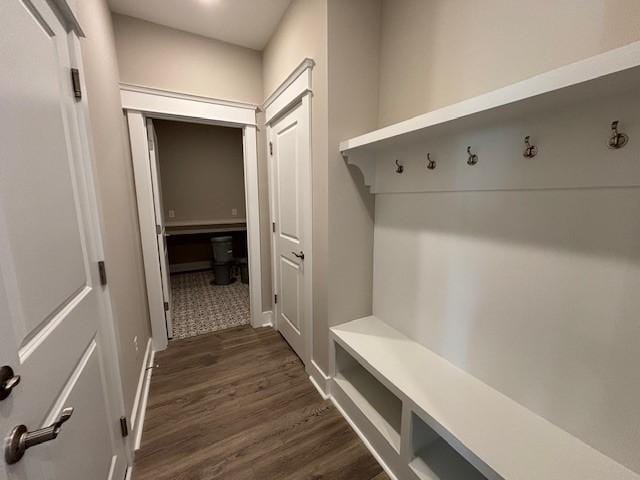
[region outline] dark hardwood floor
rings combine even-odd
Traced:
[[[172,342],[167,350],[158,354],[152,379],[141,449],[137,452],[133,478],[137,480],[304,480],[389,480],[386,475],[330,401],[323,400],[310,382],[301,363],[278,333],[269,328],[254,330],[248,326]]]

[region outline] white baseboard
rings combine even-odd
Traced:
[[[333,404],[339,412],[351,427],[375,459],[380,465],[391,480],[399,480],[397,476],[395,475],[387,464],[376,451],[364,434],[357,426],[345,411],[338,403],[332,395],[328,398],[330,398]]]
[[[312,358],[306,372],[310,374],[310,380],[319,392],[323,399],[329,399],[329,387],[330,377],[324,373],[322,369],[321,369]]]
[[[148,341],[144,359],[142,366],[135,398],[130,418],[131,429],[134,440],[133,450],[138,450],[140,446],[148,398],[152,368],[155,356],[155,352],[152,347],[152,341],[151,337]]]
[[[190,262],[174,264],[169,265],[169,269],[170,273],[178,273],[198,270],[211,269],[211,261],[199,261],[197,262]]]
[[[262,313],[261,324],[254,328],[267,327],[273,327],[273,312],[271,311],[263,311]]]

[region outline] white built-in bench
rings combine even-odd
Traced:
[[[332,395],[338,406],[399,480],[409,479],[472,480],[477,478],[531,480],[640,480],[640,476],[445,360],[428,349],[406,337],[374,316],[370,316],[331,328],[332,348]]]

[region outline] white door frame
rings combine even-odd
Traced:
[[[312,275],[313,259],[312,236],[312,169],[311,102],[312,94],[311,73],[315,63],[311,58],[305,58],[287,78],[268,98],[264,103],[265,121],[267,128],[267,142],[269,141],[271,126],[280,118],[295,106],[303,109],[303,117],[306,121],[309,135],[309,151],[306,157],[308,159],[306,188],[302,189],[302,202],[305,212],[303,230],[305,248],[303,297],[304,295],[303,320],[305,324],[305,332],[303,361],[308,372],[312,374],[313,326],[313,280]],[[275,222],[274,202],[273,169],[270,155],[268,164],[270,221]],[[278,293],[278,283],[276,266],[277,258],[277,252],[275,247],[276,235],[272,229],[271,238],[272,243],[271,256],[273,290]],[[275,317],[276,307],[272,297],[272,309]],[[274,327],[278,329],[278,318],[274,322]]]
[[[250,290],[251,325],[255,328],[263,325],[261,271],[259,206],[258,193],[258,175],[256,105],[245,104],[204,97],[181,94],[121,83],[121,103],[127,115],[132,157],[147,290],[154,350],[165,350],[168,344],[168,334],[165,322],[159,259],[157,251],[155,219],[146,124],[146,118],[156,118],[235,127],[243,129],[243,151]]]

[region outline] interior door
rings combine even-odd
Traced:
[[[122,478],[126,461],[111,392],[106,383],[104,297],[98,274],[97,234],[90,160],[87,156],[79,102],[74,97],[71,81],[72,58],[79,57],[73,39],[61,23],[63,17],[46,0],[0,1],[0,165],[0,368],[0,433],[2,453],[0,460],[0,480],[25,480],[56,479],[76,480]],[[73,414],[61,427],[56,438],[28,449],[22,459],[13,464],[5,462],[5,439],[16,426],[24,424],[30,432],[54,424],[66,407],[73,407]]]
[[[165,309],[165,316],[168,338],[172,338],[173,334],[171,308],[171,298],[170,277],[168,255],[162,197],[161,178],[159,160],[157,136],[154,129],[152,120],[147,118],[147,132],[149,143],[149,152],[155,214],[158,251],[162,281],[162,286]]]
[[[306,362],[305,339],[308,334],[305,318],[304,297],[305,254],[304,221],[305,211],[303,197],[307,176],[308,161],[304,156],[308,149],[309,134],[308,125],[304,120],[303,108],[299,104],[269,127],[272,185],[272,211],[274,227],[274,276],[277,299],[275,306],[276,327],[301,359]]]

